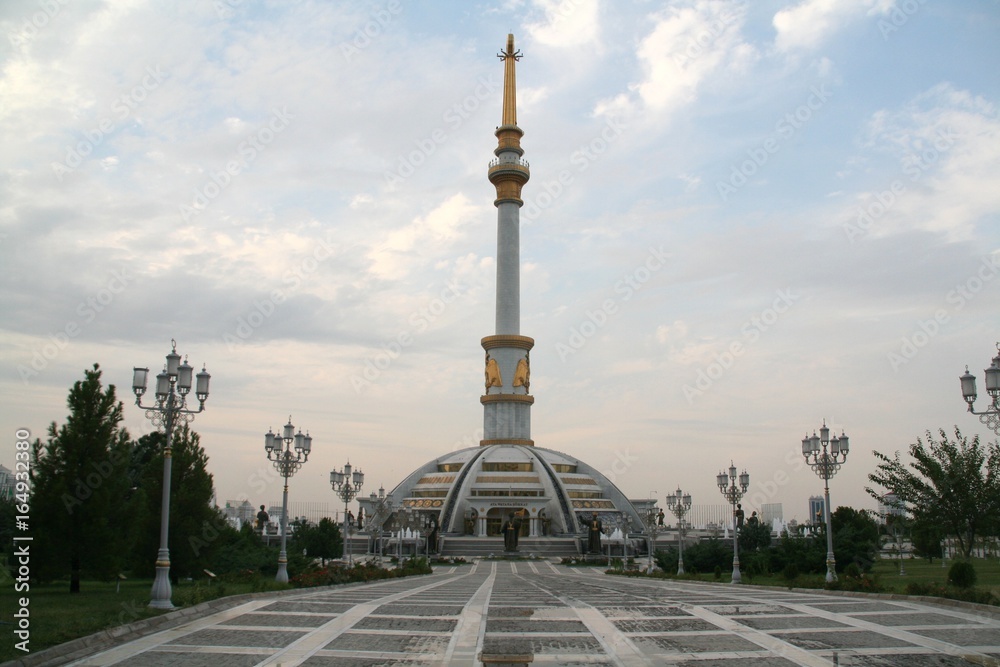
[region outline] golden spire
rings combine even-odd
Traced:
[[[505,66],[504,81],[502,123],[496,130],[495,134],[498,140],[498,145],[494,152],[498,159],[490,163],[488,177],[498,190],[495,205],[499,206],[503,202],[512,202],[522,206],[521,188],[529,179],[528,163],[520,159],[524,152],[519,144],[524,132],[517,126],[515,63],[522,57],[520,51],[514,50],[514,34],[508,34],[506,49],[497,54]]]
[[[496,55],[505,63],[504,84],[503,105],[502,126],[517,126],[516,107],[516,87],[515,64],[521,57],[520,51],[514,51],[514,34],[508,34],[506,50]]]

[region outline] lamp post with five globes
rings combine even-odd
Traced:
[[[312,438],[307,434],[303,435],[300,429],[296,434],[289,415],[289,421],[285,426],[281,435],[274,434],[270,429],[265,435],[265,450],[276,471],[284,478],[283,500],[281,522],[281,544],[278,562],[278,569],[275,581],[283,583],[288,583],[286,546],[288,521],[288,478],[299,470],[310,454]],[[294,442],[294,453],[291,451]]]
[[[341,471],[331,471],[330,476],[331,486],[340,499],[345,503],[343,539],[345,548],[345,552],[348,556],[348,562],[351,563],[352,559],[350,550],[349,531],[348,506],[351,501],[361,490],[364,480],[364,473],[360,470],[352,471],[352,465],[348,462]]]
[[[385,495],[384,487],[380,487],[377,494],[373,490],[369,498],[373,509],[372,514],[368,518],[368,528],[369,532],[376,536],[377,541],[376,552],[377,559],[382,557],[382,530],[385,522],[394,509],[394,503],[392,494]]]
[[[684,517],[692,506],[692,499],[690,494],[683,494],[679,487],[674,494],[668,494],[666,497],[667,506],[678,520],[679,556],[677,573],[680,575],[684,574],[683,555],[683,539]]]
[[[824,482],[824,508],[827,543],[827,554],[826,561],[827,567],[826,582],[837,581],[832,536],[831,513],[829,491],[829,481],[839,470],[841,466],[846,460],[849,450],[849,438],[843,434],[839,437],[834,436],[832,441],[829,436],[829,430],[824,421],[818,437],[815,433],[802,439],[802,452],[806,462]]]
[[[209,393],[210,374],[203,368],[196,376],[195,392],[200,407],[196,410],[187,410],[187,397],[192,388],[193,368],[185,361],[181,364],[181,356],[176,351],[176,341],[171,339],[172,349],[166,357],[166,367],[156,376],[155,405],[143,405],[141,399],[147,388],[148,368],[134,367],[132,388],[136,398],[136,405],[145,410],[146,417],[165,434],[160,540],[160,544],[155,565],[155,577],[151,592],[149,607],[160,609],[173,609],[171,597],[169,545],[168,541],[173,429],[180,423],[190,423],[196,414],[202,412]]]
[[[747,490],[749,485],[749,474],[745,471],[737,476],[737,468],[731,463],[728,474],[724,471],[717,474],[717,484],[720,491],[732,506],[733,510],[733,543],[734,553],[732,579],[731,583],[737,584],[741,582],[741,575],[739,567],[738,544],[738,522],[736,518],[736,506]]]

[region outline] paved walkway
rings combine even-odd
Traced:
[[[482,561],[470,566],[440,568],[432,575],[314,592],[278,599],[258,599],[119,646],[71,664],[77,665],[131,667],[249,667],[253,666],[362,667],[381,665],[479,665],[480,654],[526,655],[533,665],[585,666],[636,665],[689,665],[699,667],[758,667],[851,665],[922,667],[1000,665],[1000,621],[997,616],[913,602],[742,587],[611,577],[596,569],[558,567],[544,561]]]

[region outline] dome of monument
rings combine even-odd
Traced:
[[[596,512],[606,521],[629,516],[634,527],[642,526],[641,519],[623,493],[603,474],[579,459],[557,451],[529,445],[498,444],[469,448],[446,454],[423,465],[401,482],[393,491],[393,496],[403,507],[434,514],[438,519],[442,532],[454,534],[498,535],[502,521],[512,512],[530,520],[533,535],[576,535],[584,530],[584,522]]]

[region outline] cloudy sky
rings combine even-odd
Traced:
[[[74,2],[23,0],[0,6],[0,327],[3,463],[12,469],[14,431],[21,426],[42,437],[50,421],[65,421],[67,389],[96,361],[126,403],[127,427],[136,436],[151,429],[129,392],[133,365],[159,369],[171,344],[212,373],[211,397],[195,423],[208,453],[220,500],[278,501],[282,490],[264,457],[263,433],[291,419],[314,437],[314,455],[291,482],[291,501],[335,504],[327,476],[348,461],[366,471],[366,489],[395,486],[412,468],[482,437],[483,337],[494,332],[495,226],[494,189],[485,176],[501,111],[502,65],[496,56],[511,31],[524,55],[518,66],[518,119],[531,172],[522,213],[522,333],[533,337],[533,434],[536,444],[575,455],[604,471],[631,497],[663,496],[680,484],[700,504],[722,503],[714,475],[732,460],[751,474],[751,506],[780,501],[786,518],[806,516],[806,499],[823,485],[800,461],[800,440],[824,421],[851,436],[852,455],[832,484],[833,504],[875,507],[863,490],[875,450],[890,453],[939,428],[993,437],[964,407],[957,380],[967,363],[981,383],[1000,336],[1000,41],[1000,3],[905,0],[683,1],[515,0],[492,2]]]

